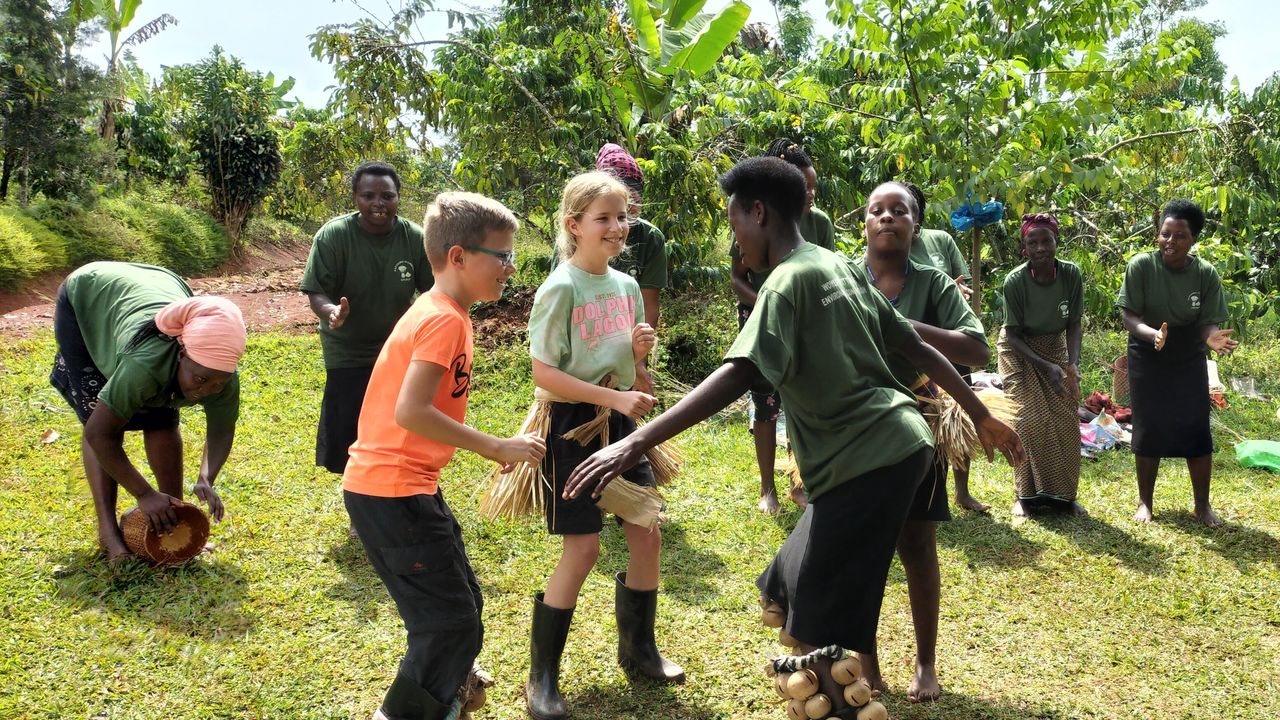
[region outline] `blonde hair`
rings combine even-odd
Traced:
[[[480,194],[467,192],[446,192],[438,194],[426,211],[423,224],[425,252],[433,270],[444,266],[448,249],[452,246],[474,247],[481,244],[489,231],[514,232],[519,229],[519,222],[511,211],[498,201]]]
[[[559,231],[556,239],[555,247],[561,261],[567,261],[577,251],[577,239],[568,229],[567,222],[570,218],[579,219],[595,200],[603,196],[614,195],[623,200],[624,207],[630,204],[631,198],[628,187],[611,174],[601,171],[592,171],[576,175],[565,186],[558,212]]]

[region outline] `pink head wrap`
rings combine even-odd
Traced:
[[[155,317],[156,326],[164,334],[178,339],[192,360],[210,369],[229,373],[235,371],[238,360],[245,353],[247,333],[241,311],[232,301],[216,296],[199,296],[176,301],[164,307]]]
[[[625,149],[615,143],[607,143],[601,147],[597,154],[596,169],[611,173],[629,187],[637,192],[643,192],[643,174],[637,162]]]
[[[1059,228],[1057,218],[1051,214],[1043,213],[1035,213],[1022,215],[1021,237],[1025,238],[1029,231],[1038,228],[1043,228],[1049,230],[1056,240],[1059,235]]]

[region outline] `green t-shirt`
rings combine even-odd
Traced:
[[[935,327],[957,331],[987,344],[985,330],[980,320],[966,301],[954,281],[938,269],[909,260],[910,264],[903,287],[898,297],[890,302],[902,317]],[[898,380],[910,389],[922,374],[914,365],[897,353],[890,353],[889,366]],[[864,255],[851,263],[856,270],[866,276],[866,260]]]
[[[348,298],[350,308],[348,317],[339,329],[329,329],[327,319],[320,319],[321,342],[326,368],[331,369],[372,366],[391,330],[419,292],[428,291],[434,281],[424,248],[422,227],[397,216],[397,226],[387,235],[372,235],[359,228],[357,212],[330,220],[316,233],[301,283],[301,290],[306,293],[323,293],[336,303],[343,297]]]
[[[752,361],[768,382],[778,389],[787,417],[787,430],[803,480],[811,500],[853,478],[900,461],[934,442],[928,425],[917,410],[915,398],[893,377],[884,353],[903,344],[915,331],[859,272],[833,252],[805,243],[777,264],[759,293],[755,308],[725,357]]]
[[[1191,261],[1186,267],[1176,270],[1169,269],[1161,258],[1158,249],[1133,256],[1127,265],[1117,304],[1140,315],[1144,323],[1157,329],[1166,321],[1171,327],[1192,326],[1201,327],[1224,322],[1229,318],[1219,275],[1212,265],[1200,258],[1191,255]]]
[[[908,256],[913,262],[933,267],[945,273],[953,280],[957,277],[969,274],[969,266],[952,236],[944,230],[930,229],[922,229],[917,239],[913,242]]]
[[[607,375],[614,375],[619,390],[629,390],[635,382],[635,361],[632,345],[632,328],[645,320],[643,302],[636,279],[611,268],[605,275],[593,275],[566,261],[554,269],[536,292],[529,320],[530,351],[533,358],[591,384],[597,384]]]
[[[801,217],[797,223],[802,237],[809,243],[834,251],[834,225],[826,213],[815,207]],[[747,281],[751,288],[758,292],[771,272],[756,273],[747,269]],[[741,259],[735,242],[730,244],[731,257],[735,260]]]
[[[610,261],[610,266],[635,279],[641,289],[666,289],[668,282],[667,274],[668,266],[665,235],[657,228],[643,219],[639,219],[630,226],[624,251]]]
[[[190,288],[179,276],[162,267],[122,262],[94,262],[83,266],[69,275],[65,282],[68,299],[76,315],[77,323],[95,366],[107,379],[97,398],[125,421],[144,407],[183,407],[195,404],[182,396],[176,382],[179,346],[175,340],[162,335],[153,335],[135,344],[130,343],[142,326],[152,321],[157,313],[168,304],[192,296]],[[223,391],[199,402],[205,407],[207,427],[210,432],[233,429],[239,413],[239,376],[234,374]]]
[[[1078,266],[1071,262],[1056,260],[1056,274],[1053,280],[1043,283],[1033,278],[1028,264],[1024,263],[1010,272],[1003,283],[1003,292],[1005,311],[1004,327],[1020,328],[1025,335],[1033,336],[1060,333],[1070,325],[1080,322],[1083,312],[1082,274]]]

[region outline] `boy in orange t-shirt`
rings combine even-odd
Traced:
[[[507,467],[517,462],[539,463],[546,449],[542,437],[523,434],[504,440],[463,425],[472,368],[472,328],[467,309],[476,302],[497,300],[515,268],[513,245],[518,223],[510,211],[495,200],[471,193],[450,192],[440,194],[427,210],[424,225],[425,247],[437,282],[400,318],[377,358],[360,413],[356,443],[352,444],[343,482],[346,509],[371,562],[396,603],[408,634],[407,652],[374,720],[440,720],[460,714],[458,694],[483,644],[482,596],[464,547],[460,527],[438,487],[439,474],[458,448],[470,450]]]

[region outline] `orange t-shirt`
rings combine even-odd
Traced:
[[[445,371],[433,402],[438,409],[460,423],[464,421],[473,360],[472,327],[467,311],[445,294],[433,291],[421,295],[397,323],[384,345],[376,361],[359,416],[357,441],[350,447],[342,488],[355,493],[383,497],[402,497],[420,494],[435,494],[441,469],[451,460],[456,448],[410,432],[396,423],[394,410],[411,361],[424,361],[444,367]]]

